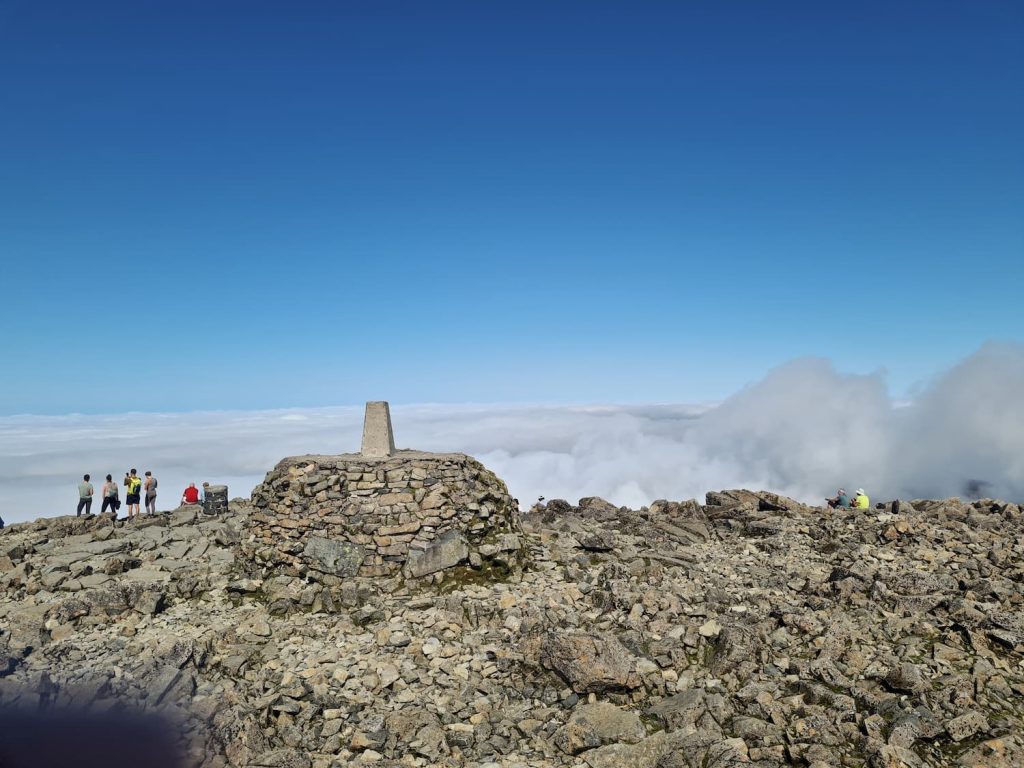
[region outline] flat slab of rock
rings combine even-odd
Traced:
[[[148,688],[150,701],[155,704],[159,703],[181,675],[180,667],[173,665],[166,665],[156,674],[150,682]]]
[[[555,734],[554,741],[559,748],[570,754],[575,754],[607,744],[617,742],[636,743],[645,738],[647,734],[638,714],[632,711],[622,709],[610,703],[599,702],[592,704],[582,705],[575,710],[567,723]]]
[[[583,758],[590,768],[623,768],[628,765],[632,768],[656,768],[659,759],[672,749],[668,736],[665,732],[659,732],[636,744],[628,744],[616,743],[583,753]]]
[[[352,576],[358,573],[359,569],[365,558],[366,552],[362,547],[352,543],[313,535],[307,538],[303,555],[319,570],[339,576]]]
[[[804,505],[793,499],[776,493],[765,491],[752,491],[744,489],[732,489],[734,490],[710,491],[706,493],[706,505],[712,507],[719,507],[725,509],[744,508],[762,511],[780,511],[801,509]]]
[[[103,573],[94,573],[90,575],[81,577],[80,580],[83,588],[89,589],[98,587],[112,581],[111,576]]]
[[[187,505],[178,508],[171,513],[168,522],[170,526],[190,525],[196,521],[198,514],[201,509],[200,505]]]
[[[987,719],[982,713],[975,711],[970,711],[949,721],[946,725],[946,730],[953,741],[958,742],[962,741],[988,729],[988,724]]]
[[[470,552],[468,544],[463,536],[457,531],[448,531],[435,540],[429,547],[418,554],[411,555],[409,561],[409,571],[412,576],[418,578],[432,574],[455,566],[468,560]]]
[[[647,709],[648,716],[655,718],[669,730],[673,731],[693,728],[707,710],[706,696],[703,690],[697,689],[688,689],[663,699]]]
[[[109,554],[123,551],[127,547],[127,542],[123,539],[109,539],[105,540],[88,542],[77,548],[83,551],[87,551],[94,554]]]
[[[170,581],[172,577],[170,572],[163,570],[156,570],[150,563],[140,568],[131,570],[122,575],[121,579],[125,581],[143,584],[158,583],[166,583]]]

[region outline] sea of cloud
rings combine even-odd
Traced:
[[[709,405],[662,404],[639,406],[425,405],[391,406],[398,447],[470,453],[496,472],[525,509],[539,497],[576,499],[595,494],[622,505],[639,506],[659,498],[700,498],[707,490],[740,487],[771,489],[815,504],[838,488],[864,487],[874,499],[987,495],[1024,502],[1024,345],[991,343],[937,378],[908,401],[892,402],[882,375],[845,375],[821,358],[788,362],[720,403]],[[92,416],[14,416],[0,418],[0,515],[8,522],[72,512],[81,473],[91,472],[97,490],[107,472],[119,480],[128,468],[151,469],[160,480],[159,508],[174,508],[187,482],[227,483],[233,496],[246,494],[282,456],[358,451],[362,417],[361,406],[248,412],[144,413]]]

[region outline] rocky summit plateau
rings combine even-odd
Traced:
[[[377,456],[298,457],[281,462],[249,499],[233,499],[226,514],[206,515],[193,506],[128,522],[104,516],[41,519],[0,530],[0,707],[25,715],[69,710],[159,717],[185,765],[305,768],[417,766],[642,768],[1024,766],[1024,525],[1020,506],[996,500],[899,500],[856,511],[809,507],[775,493],[738,490],[708,493],[705,501],[657,501],[642,509],[619,508],[599,498],[547,501],[520,515],[501,481],[476,461],[459,454],[404,454],[386,448]]]

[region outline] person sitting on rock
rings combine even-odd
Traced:
[[[851,505],[850,499],[847,493],[844,489],[841,488],[837,490],[835,497],[826,499],[829,507],[833,508],[850,509]]]
[[[181,501],[182,505],[194,505],[199,503],[199,491],[194,483],[190,483],[183,493],[182,499]]]
[[[869,498],[865,493],[863,488],[856,490],[856,495],[854,501],[854,508],[861,509],[870,509],[870,503]]]

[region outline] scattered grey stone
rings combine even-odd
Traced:
[[[307,457],[278,466],[255,495],[255,505],[238,499],[213,520],[184,513],[175,525],[76,520],[64,516],[0,530],[0,706],[35,708],[72,705],[103,712],[153,708],[175,721],[174,737],[200,768],[236,766],[574,768],[584,765],[695,768],[808,766],[1012,768],[1024,764],[1024,737],[1018,703],[1024,692],[1020,583],[1024,582],[1024,517],[1015,503],[913,500],[865,511],[810,508],[762,491],[712,493],[708,502],[659,500],[646,509],[617,508],[594,498],[537,505],[521,522],[510,512],[501,482],[469,458],[383,458]],[[413,580],[411,563],[436,546],[431,557],[448,565]],[[363,550],[359,564],[345,565],[332,542]]]

